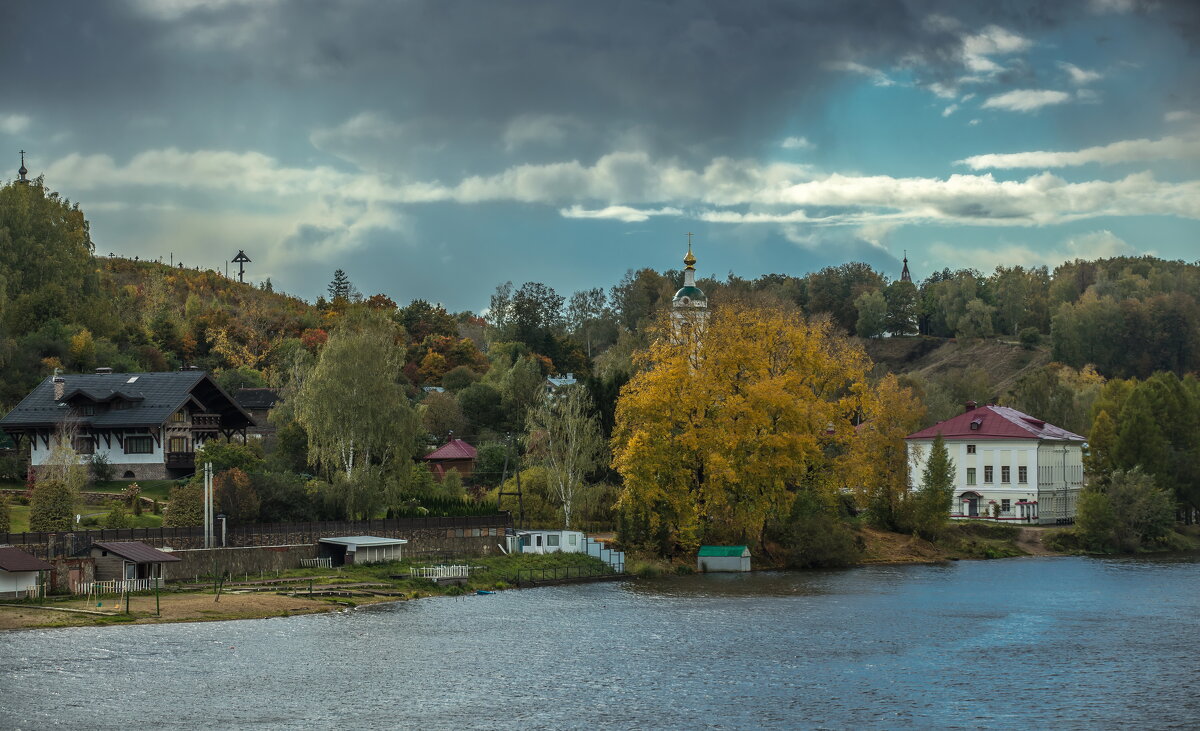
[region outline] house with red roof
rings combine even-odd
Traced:
[[[951,518],[982,518],[1033,524],[1073,523],[1079,493],[1084,483],[1082,456],[1085,438],[1013,408],[993,405],[977,406],[975,402],[968,402],[963,413],[906,437],[911,488],[918,487],[935,437],[941,433],[955,470],[955,489]]]
[[[477,454],[476,448],[461,439],[453,438],[446,444],[422,457],[437,480],[442,480],[448,470],[452,469],[457,470],[464,480],[471,476]]]

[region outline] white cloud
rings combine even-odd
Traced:
[[[1066,71],[1071,82],[1077,85],[1085,85],[1102,79],[1103,75],[1099,72],[1083,69],[1073,64],[1066,62],[1060,62],[1059,67]]]
[[[963,58],[968,69],[974,73],[994,74],[1003,70],[1002,66],[990,58],[991,56],[1012,54],[1028,50],[1033,45],[1030,40],[999,26],[989,25],[977,33],[963,36]]]
[[[1055,246],[1043,247],[1034,247],[1024,244],[1003,242],[980,248],[968,248],[944,242],[935,242],[929,246],[930,257],[934,260],[945,262],[952,267],[970,267],[986,273],[994,270],[997,266],[1054,267],[1064,262],[1078,259],[1093,259],[1138,254],[1134,247],[1107,230],[1100,230],[1069,238]]]
[[[144,15],[162,20],[173,21],[195,12],[208,12],[225,10],[231,7],[273,4],[277,0],[135,0],[130,4],[134,9]]]
[[[560,209],[559,214],[566,218],[589,219],[607,219],[616,220],[628,223],[643,222],[654,216],[681,216],[684,212],[677,208],[667,207],[656,209],[638,209],[627,206],[609,206],[602,209],[594,210],[585,209],[581,206],[576,205],[569,208]]]
[[[958,108],[958,104],[951,104],[943,110],[942,115],[943,117],[947,117],[954,113]]]
[[[990,97],[983,103],[982,108],[998,109],[1021,112],[1035,111],[1045,106],[1061,104],[1071,100],[1072,96],[1066,92],[1050,90],[1039,90],[1023,89],[1021,90],[1014,90]]]
[[[1200,133],[1189,136],[1169,136],[1157,140],[1141,139],[1120,141],[1101,146],[1096,146],[1074,151],[1035,151],[1015,153],[988,154],[973,156],[956,162],[976,169],[1053,168],[1083,165],[1091,163],[1112,164],[1131,162],[1144,162],[1163,159],[1200,159]]]
[[[29,126],[32,119],[28,116],[20,114],[0,114],[0,132],[13,135],[19,134],[25,131]]]
[[[1198,117],[1197,113],[1189,110],[1172,110],[1174,111],[1169,111],[1164,114],[1164,121],[1170,123],[1190,121]]]
[[[973,119],[971,119],[968,124],[971,126],[976,126],[980,124],[981,120],[977,118]]]
[[[810,150],[815,148],[815,145],[805,137],[801,136],[789,136],[783,140],[780,146],[784,149],[793,150]]]
[[[1120,14],[1132,12],[1136,6],[1136,0],[1090,0],[1089,6],[1092,12],[1097,14],[1112,13],[1118,13]]]
[[[825,63],[825,68],[836,71],[840,71],[858,74],[870,78],[876,86],[892,86],[895,82],[888,77],[885,73],[877,69],[852,61],[834,61]]]

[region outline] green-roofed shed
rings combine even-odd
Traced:
[[[697,562],[697,569],[702,572],[746,572],[751,570],[751,554],[749,548],[744,545],[709,545],[700,547]]]

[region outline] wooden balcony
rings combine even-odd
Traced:
[[[173,452],[169,451],[165,453],[166,459],[166,467],[172,469],[188,469],[190,470],[195,468],[195,456],[194,452]]]
[[[193,431],[215,431],[219,430],[221,418],[219,414],[204,414],[198,413],[191,416],[191,427]]]

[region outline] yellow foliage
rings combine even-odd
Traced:
[[[638,372],[621,391],[613,436],[614,467],[625,479],[619,507],[647,518],[653,531],[665,527],[678,549],[692,550],[703,540],[760,542],[767,522],[787,516],[799,484],[828,491],[854,484],[865,472],[866,457],[854,426],[876,399],[866,379],[871,363],[861,348],[832,332],[828,321],[807,321],[795,310],[730,303],[714,311],[695,337],[679,337],[680,330],[665,319],[656,324],[652,346],[634,355]]]

